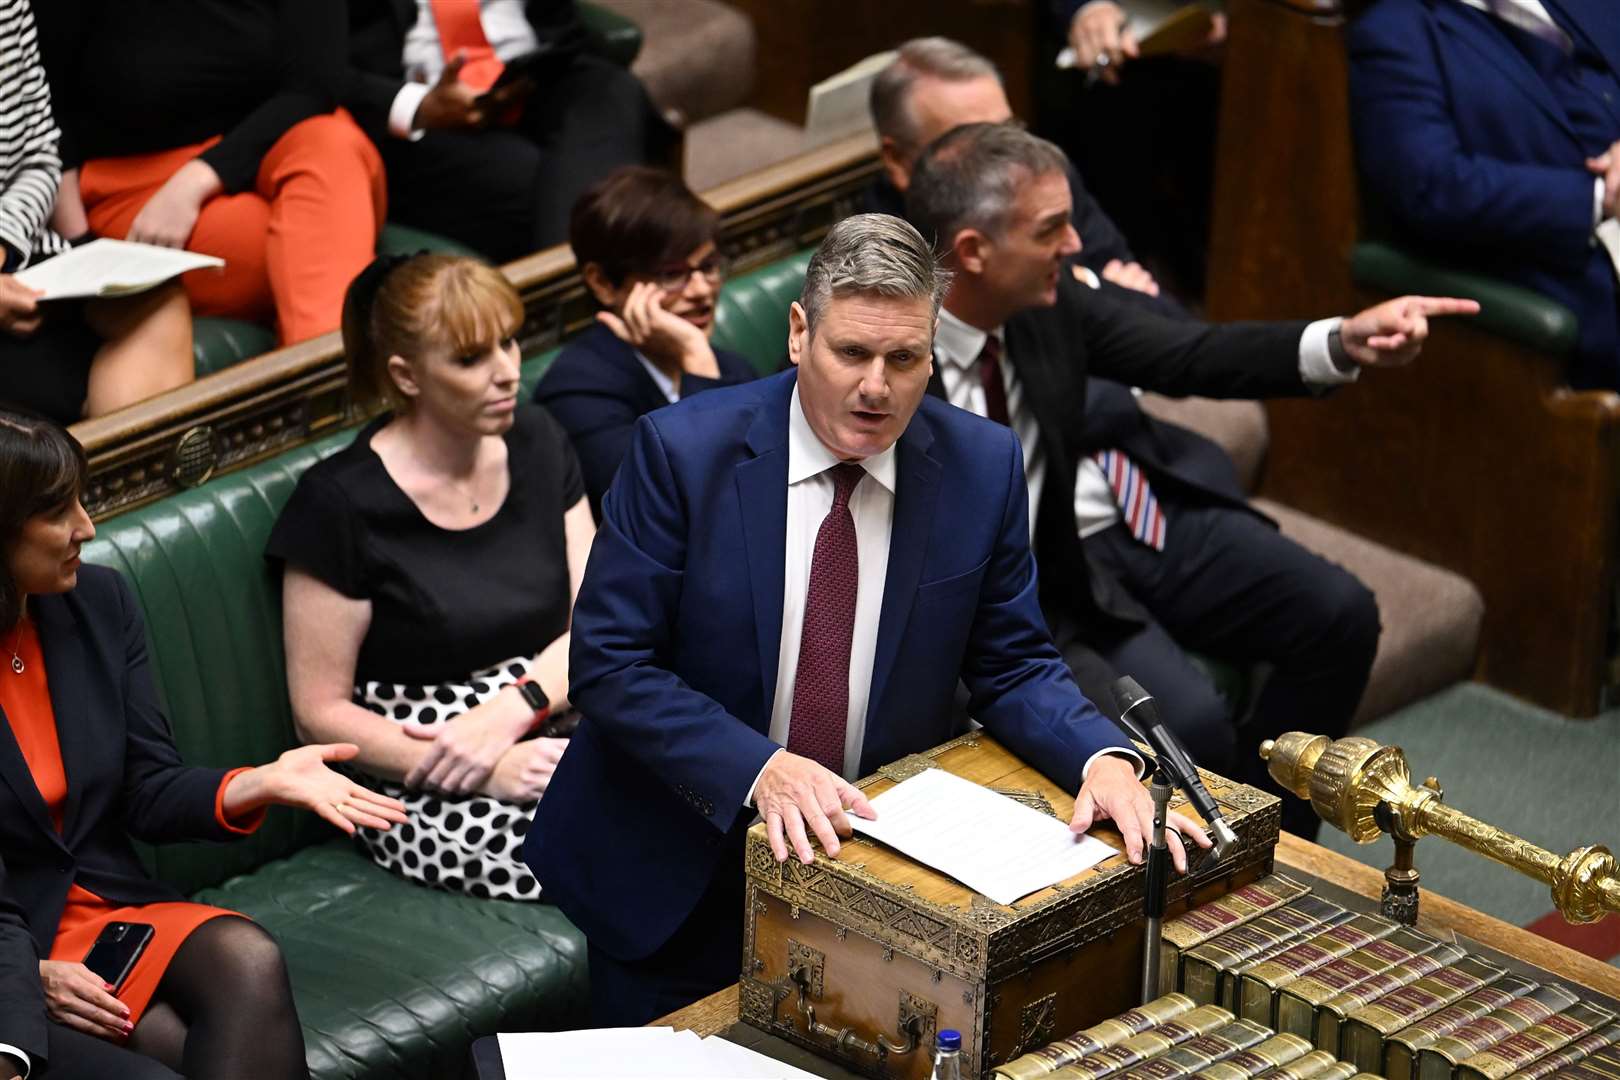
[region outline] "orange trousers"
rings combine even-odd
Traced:
[[[374,258],[376,239],[386,215],[386,187],[381,155],[344,109],[299,121],[276,141],[262,160],[253,189],[214,196],[202,206],[186,249],[225,259],[224,269],[192,271],[181,278],[195,314],[275,323],[282,345],[300,341],[339,328],[344,294],[354,276]],[[80,168],[80,190],[92,232],[103,237],[125,238],[142,207],[179,168],[219,141],[217,136],[200,144],[147,154],[90,160]]]

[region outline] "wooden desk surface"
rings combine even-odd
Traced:
[[[1612,998],[1620,998],[1620,969],[1429,891],[1423,892],[1419,928],[1432,933],[1453,932],[1499,952],[1520,958]],[[1375,900],[1380,897],[1384,875],[1378,870],[1288,833],[1283,833],[1276,851],[1277,864],[1336,884],[1361,896]],[[738,1021],[738,989],[735,984],[654,1022],[707,1036],[722,1033]]]

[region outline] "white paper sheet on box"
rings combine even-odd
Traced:
[[[1007,905],[1022,897],[1084,871],[1119,852],[1094,837],[1076,837],[1062,821],[977,784],[940,769],[928,769],[871,799],[878,820],[870,821],[849,816],[852,827],[957,880],[998,903]]]

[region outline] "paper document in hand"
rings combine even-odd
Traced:
[[[914,859],[957,880],[1003,905],[1084,871],[1119,852],[1096,838],[1074,836],[1066,823],[991,790],[940,769],[928,769],[871,799],[876,821],[849,816],[855,830],[891,846]]]
[[[130,295],[151,289],[188,271],[226,265],[221,258],[147,244],[102,238],[73,249],[18,272],[15,277],[22,284],[45,293],[41,299],[49,300]]]

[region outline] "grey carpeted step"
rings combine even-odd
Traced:
[[[1377,598],[1383,630],[1367,689],[1355,721],[1367,722],[1469,677],[1473,670],[1484,604],[1477,588],[1459,575],[1395,551],[1269,500],[1259,499],[1253,505],[1278,521],[1284,533],[1310,550],[1346,568],[1368,586]]]
[[[731,109],[719,115],[689,126],[686,133],[684,177],[690,189],[700,192],[800,153],[803,148],[803,130],[754,109]]]
[[[639,25],[645,42],[631,70],[642,80],[660,110],[678,110],[688,123],[695,123],[744,104],[752,93],[756,61],[756,39],[752,22],[744,13],[718,0],[594,0],[602,6]]]

